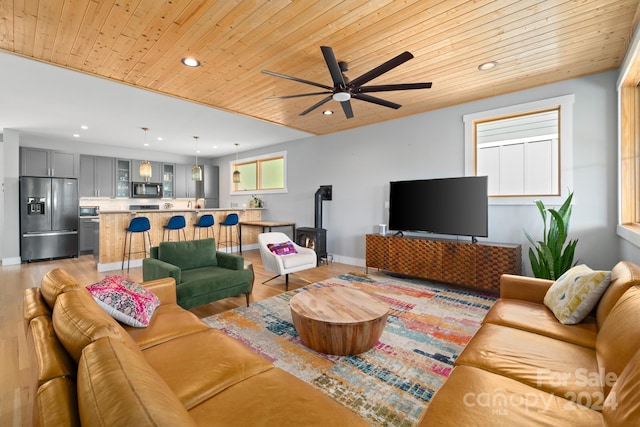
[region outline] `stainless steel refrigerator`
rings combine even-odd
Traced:
[[[21,258],[23,262],[63,257],[78,257],[78,186],[77,179],[36,177],[20,177],[20,220],[21,242]]]

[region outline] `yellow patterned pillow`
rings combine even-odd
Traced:
[[[548,290],[544,299],[544,303],[554,314],[561,324],[576,324],[582,321],[596,305],[606,289],[610,282],[611,275],[610,271],[595,271],[583,264],[572,268],[566,272],[559,278],[555,282]]]

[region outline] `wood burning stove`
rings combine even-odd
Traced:
[[[296,236],[295,240],[298,245],[314,249],[317,255],[318,265],[322,259],[327,259],[328,255],[327,250],[327,230],[322,228],[322,201],[327,200],[332,200],[332,185],[323,185],[315,192],[315,227],[298,227],[296,230]]]
[[[316,252],[318,263],[327,258],[326,237],[327,230],[326,229],[310,227],[298,227],[296,231],[296,242],[298,245],[313,249]]]

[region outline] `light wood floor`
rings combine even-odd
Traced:
[[[91,255],[85,255],[75,259],[68,259],[0,267],[0,323],[1,327],[0,348],[0,426],[31,426],[35,388],[33,381],[35,370],[29,351],[23,319],[23,303],[22,296],[25,289],[39,285],[42,277],[47,271],[57,267],[63,268],[83,284],[95,283],[107,275],[126,275],[137,281],[142,281],[142,268],[131,268],[129,273],[117,270],[98,274]],[[277,278],[264,285],[262,283],[274,275],[264,270],[257,250],[243,252],[246,260],[254,264],[255,282],[251,301],[258,301],[284,292],[284,278]],[[312,282],[319,281],[349,272],[361,272],[364,268],[336,263],[329,263],[300,273],[299,277],[290,274],[289,289],[295,289],[307,285],[300,276]],[[245,304],[245,296],[240,296],[190,309],[194,314],[203,317],[229,310]]]

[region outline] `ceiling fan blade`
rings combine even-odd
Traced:
[[[303,116],[324,104],[332,99],[332,96],[330,95],[312,106],[301,113],[298,115]]]
[[[353,118],[354,116],[351,104],[349,100],[348,100],[340,102],[344,112],[347,119]]]
[[[383,106],[395,109],[399,109],[402,105],[395,103],[379,98],[364,94],[357,93],[359,94],[352,94],[352,97],[360,100],[369,102]]]
[[[399,84],[377,85],[364,86],[353,89],[353,92],[360,93],[368,93],[390,91],[406,90],[419,89],[428,89],[432,87],[432,82],[427,82],[425,83],[415,83]]]
[[[327,46],[320,46],[326,63],[329,70],[335,87],[343,89],[346,87],[342,73],[341,69],[335,56],[332,48]]]
[[[276,97],[265,98],[265,100],[278,100],[295,98],[302,97],[319,95],[324,94],[330,94],[333,92],[325,91],[324,92],[320,92],[301,94],[284,96]]]
[[[310,81],[278,73],[273,72],[266,70],[262,70],[262,73],[273,76],[290,80],[302,83],[311,85],[325,89],[329,90],[333,90],[333,87]]]
[[[385,73],[409,60],[413,58],[413,56],[410,52],[406,51],[401,54],[397,56],[375,68],[351,81],[349,85],[351,87],[357,87],[362,85]]]

